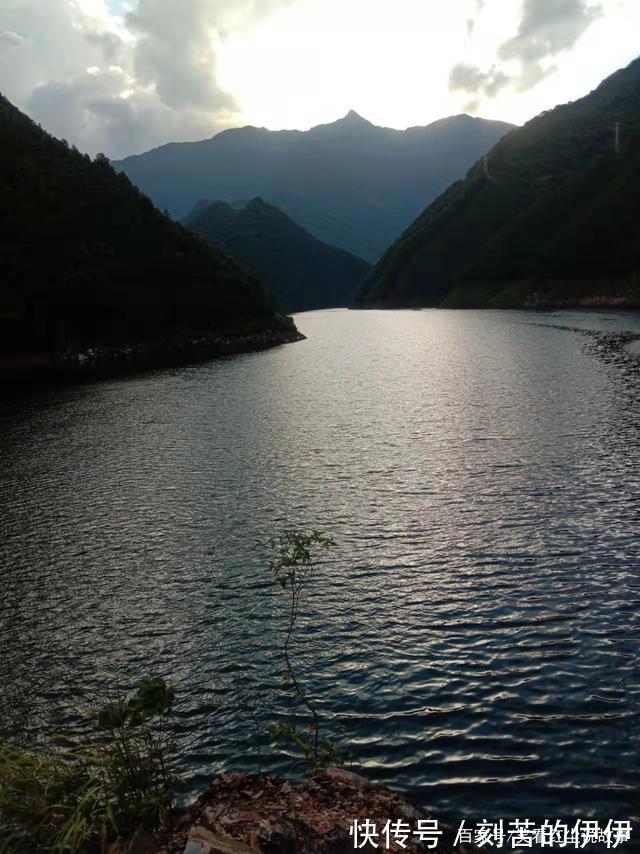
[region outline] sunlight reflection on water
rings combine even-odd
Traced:
[[[29,726],[45,740],[81,723],[67,685],[78,685],[88,699],[147,674],[164,674],[177,686],[181,764],[195,791],[221,766],[253,766],[252,726],[238,711],[238,697],[257,697],[266,712],[284,713],[277,640],[283,617],[256,544],[283,527],[321,527],[332,534],[341,546],[310,594],[297,649],[308,683],[331,723],[344,722],[356,766],[454,816],[625,816],[639,781],[638,709],[640,414],[638,375],[590,351],[584,336],[555,326],[640,330],[638,315],[494,312],[333,312],[301,314],[297,321],[309,340],[260,354],[44,393],[36,400],[9,404],[0,423],[1,690],[6,727]],[[286,757],[273,756],[273,767],[282,768]]]

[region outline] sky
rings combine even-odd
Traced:
[[[0,0],[0,91],[53,134],[94,155],[100,150],[115,159],[166,143],[207,138],[225,128],[250,124],[276,129],[310,127],[335,120],[353,109],[376,124],[397,128],[420,125],[460,112],[521,124],[542,111],[588,93],[607,75],[627,64],[639,54],[640,0]]]

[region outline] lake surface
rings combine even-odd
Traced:
[[[284,528],[321,528],[334,536],[339,546],[309,592],[295,649],[300,675],[332,727],[343,723],[356,770],[400,788],[453,818],[562,817],[576,815],[604,819],[637,815],[640,778],[640,381],[637,358],[617,343],[575,330],[640,331],[638,314],[433,311],[318,312],[297,316],[307,342],[208,364],[44,392],[32,400],[3,403],[0,433],[0,704],[3,729],[61,743],[84,726],[81,709],[148,674],[165,676],[176,686],[181,769],[194,793],[221,767],[255,768],[254,727],[243,710],[255,703],[267,723],[287,710],[279,646],[285,621],[284,601],[270,583],[261,541]],[[291,760],[264,748],[266,765],[283,771]]]

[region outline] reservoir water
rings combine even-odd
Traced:
[[[228,360],[42,392],[31,399],[2,403],[0,436],[0,731],[32,741],[61,743],[84,727],[83,710],[146,675],[164,675],[177,688],[177,740],[188,791],[197,792],[220,768],[255,768],[256,750],[250,707],[268,724],[287,709],[279,647],[285,622],[284,601],[269,581],[262,541],[285,528],[320,528],[339,543],[309,591],[294,652],[300,675],[332,730],[340,723],[356,770],[406,791],[436,810],[457,817],[637,817],[640,773],[640,382],[637,357],[617,333],[640,331],[638,314],[433,311],[315,312],[296,317],[307,341]],[[263,746],[266,767],[286,771],[290,759]]]

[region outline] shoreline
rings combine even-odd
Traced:
[[[525,278],[494,282],[481,280],[451,284],[447,294],[437,301],[425,302],[418,300],[397,300],[391,295],[390,299],[355,304],[353,308],[360,310],[390,310],[438,308],[452,310],[517,310],[528,311],[565,310],[601,310],[640,311],[640,276],[634,275],[629,277],[574,280],[562,279],[531,279]]]
[[[306,340],[306,336],[294,328],[279,330],[266,330],[262,332],[242,335],[210,335],[175,338],[163,341],[148,341],[131,344],[103,345],[52,352],[29,352],[0,355],[0,396],[18,396],[36,389],[113,378],[120,376],[189,365],[246,353],[258,352],[287,344]]]
[[[156,846],[149,845],[149,854],[347,854],[354,850],[353,821],[362,824],[367,819],[375,825],[378,844],[357,845],[359,850],[416,853],[432,850],[434,841],[440,854],[472,854],[479,849],[470,844],[456,844],[456,829],[453,824],[437,820],[430,812],[414,803],[403,793],[375,783],[346,769],[334,767],[316,771],[300,782],[281,777],[234,772],[218,774],[209,786],[173,823]],[[402,824],[406,829],[404,845],[392,840],[388,848],[384,843],[384,825],[389,821]],[[417,830],[420,826],[432,828],[421,838]]]

